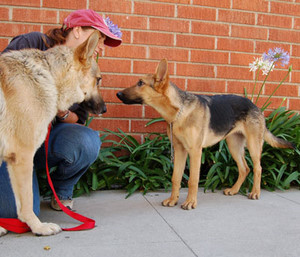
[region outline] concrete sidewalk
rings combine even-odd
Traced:
[[[58,235],[46,237],[37,237],[29,233],[19,235],[10,233],[0,239],[0,257],[39,257],[43,256],[72,257],[171,257],[219,256],[230,257],[276,257],[300,257],[300,190],[292,189],[284,192],[278,191],[274,192],[262,191],[260,200],[248,200],[245,196],[239,195],[231,197],[223,195],[221,191],[204,193],[201,187],[198,194],[198,208],[190,211],[181,210],[180,205],[188,194],[186,189],[181,190],[181,194],[178,206],[172,208],[162,207],[161,202],[171,193],[159,192],[151,192],[144,196],[139,192],[126,199],[126,191],[101,191],[93,193],[89,196],[77,198],[75,202],[75,209],[80,213],[96,220],[97,227],[91,231],[71,232],[62,232]],[[53,211],[48,207],[48,203],[43,202],[42,206],[41,221],[56,222],[63,227],[71,227],[77,223],[62,213]],[[46,246],[50,250],[44,250]]]

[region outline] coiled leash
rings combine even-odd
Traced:
[[[69,216],[74,219],[83,223],[83,224],[80,225],[72,228],[62,228],[63,231],[76,231],[92,229],[95,227],[95,220],[89,218],[74,212],[69,209],[62,204],[59,199],[56,193],[51,179],[49,170],[48,165],[48,149],[49,139],[51,128],[51,123],[50,125],[49,123],[47,136],[45,142],[46,167],[47,176],[48,182],[52,190],[54,196],[60,208]],[[9,231],[16,233],[23,233],[27,232],[31,230],[26,223],[22,222],[18,219],[8,218],[0,218],[0,226]]]

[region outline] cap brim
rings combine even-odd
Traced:
[[[91,26],[96,29],[105,35],[106,35],[106,40],[105,38],[104,44],[111,47],[115,47],[119,46],[122,43],[122,39],[117,37],[108,30],[95,26]]]

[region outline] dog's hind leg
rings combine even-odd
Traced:
[[[263,142],[262,135],[258,135],[252,136],[247,139],[247,147],[249,151],[253,164],[253,187],[250,194],[248,195],[249,199],[259,199],[260,195],[261,179],[262,168],[260,163],[262,150]]]
[[[7,162],[8,171],[10,176],[12,187],[14,192],[17,210],[18,218],[29,226],[33,233],[37,235],[50,235],[55,234],[61,231],[60,227],[58,225],[50,223],[41,223],[37,216],[33,213],[33,204],[32,181],[33,163],[33,159],[34,151],[32,151],[27,148],[22,147],[18,152],[13,154],[14,158]]]
[[[225,189],[224,192],[225,195],[234,195],[238,193],[241,186],[245,179],[249,173],[250,170],[246,162],[244,155],[245,139],[244,135],[238,133],[228,136],[226,139],[227,144],[232,157],[235,161],[237,163],[239,174],[238,178],[235,184],[230,188]]]
[[[187,151],[186,151],[181,143],[175,138],[173,139],[174,147],[174,168],[172,178],[172,192],[170,198],[167,199],[162,202],[162,205],[172,207],[176,205],[178,201],[179,197],[179,193],[181,185],[182,178],[186,162],[187,155]]]

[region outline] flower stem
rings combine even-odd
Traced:
[[[255,104],[257,104],[257,102],[261,94],[263,88],[270,73],[274,66],[275,62],[273,62],[264,80],[262,86],[261,84],[260,90],[256,99]]]
[[[261,109],[263,112],[267,106],[266,106],[268,103],[270,99],[282,84],[286,79],[288,76],[290,72],[290,71],[289,69],[286,75],[278,85],[272,93],[268,98]]]
[[[255,78],[255,82],[252,92],[251,101],[253,101],[254,93],[256,86],[257,82],[260,69],[260,66],[257,70]]]

